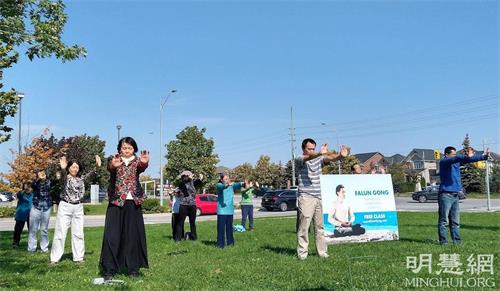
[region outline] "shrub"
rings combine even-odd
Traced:
[[[9,217],[13,217],[15,216],[16,208],[14,207],[0,207],[0,217],[2,218]]]

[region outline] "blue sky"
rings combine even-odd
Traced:
[[[293,105],[297,137],[296,152],[300,153],[300,140],[309,136],[335,147],[337,134],[340,142],[350,145],[354,153],[378,151],[388,155],[399,153],[405,155],[415,148],[442,148],[448,145],[460,146],[465,133],[470,133],[473,144],[479,146],[485,138],[495,152],[500,152],[499,137],[500,60],[499,55],[499,3],[492,1],[469,2],[441,1],[241,1],[69,1],[66,6],[69,17],[64,36],[65,42],[82,44],[88,51],[88,58],[63,64],[55,59],[29,61],[24,58],[14,67],[5,72],[6,87],[14,87],[27,95],[23,104],[23,144],[48,127],[58,137],[80,134],[97,135],[107,141],[106,154],[115,152],[117,135],[116,124],[123,125],[122,134],[135,137],[141,149],[150,149],[152,157],[149,173],[157,177],[159,170],[159,101],[171,89],[179,90],[167,103],[164,115],[164,144],[171,140],[186,126],[195,125],[207,128],[207,136],[214,138],[221,165],[233,167],[244,162],[254,163],[262,153],[270,155],[275,162],[286,162],[291,156],[289,139],[290,109]],[[8,148],[17,148],[17,137],[0,146],[0,171],[5,171],[12,157]],[[17,135],[17,119],[9,119],[8,124],[15,126]]]

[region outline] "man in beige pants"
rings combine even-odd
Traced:
[[[302,143],[303,155],[295,158],[295,162],[298,174],[298,201],[299,223],[297,234],[298,245],[297,250],[298,258],[302,260],[306,259],[308,254],[308,231],[312,220],[314,221],[316,240],[316,246],[317,254],[323,258],[328,258],[327,246],[324,240],[323,214],[321,197],[320,180],[321,168],[331,162],[337,161],[349,155],[349,148],[342,146],[339,154],[333,153],[328,151],[328,145],[324,143],[321,147],[320,153],[315,153],[316,143],[313,139],[307,138]]]

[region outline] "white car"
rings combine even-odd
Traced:
[[[1,193],[0,194],[0,201],[3,202],[8,202],[9,200],[7,196],[5,194]]]
[[[14,197],[12,194],[8,193],[0,193],[0,201],[3,202],[8,202],[16,199]]]

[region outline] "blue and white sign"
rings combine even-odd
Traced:
[[[371,174],[373,175],[321,175],[321,183],[322,201],[326,242],[330,244],[358,242],[380,241],[389,240],[398,240],[399,238],[397,214],[391,176],[392,175]]]

